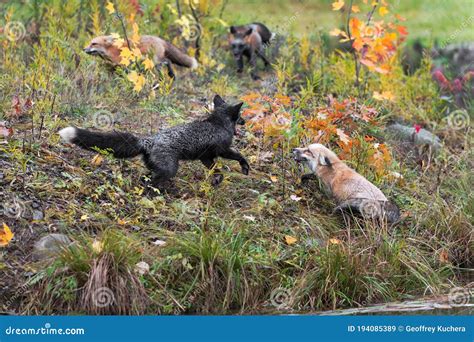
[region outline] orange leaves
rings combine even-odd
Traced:
[[[248,108],[244,109],[242,115],[247,119],[248,125],[251,131],[262,134],[264,138],[270,138],[274,144],[284,138],[284,134],[291,126],[292,118],[290,114],[286,111],[285,106],[291,106],[291,99],[287,96],[277,94],[274,98],[256,93],[252,93],[242,97],[241,99],[248,104]]]
[[[388,22],[372,20],[374,6],[380,5],[378,1],[373,1],[367,15],[368,20],[361,20],[352,15],[359,12],[360,9],[356,6],[352,8],[351,16],[349,20],[349,32],[345,32],[341,30],[337,29],[330,31],[331,35],[341,37],[341,42],[352,41],[352,45],[355,50],[359,62],[372,71],[384,74],[391,72],[391,65],[397,49],[401,42],[408,33],[403,25],[396,25],[392,22]],[[382,1],[378,11],[379,17],[386,18],[390,13],[387,2]],[[344,1],[339,1],[332,4],[334,10],[342,9]],[[402,17],[395,15],[396,20],[402,21]],[[368,4],[367,0],[363,3]]]

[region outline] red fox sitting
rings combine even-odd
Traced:
[[[229,40],[234,58],[237,63],[237,72],[240,73],[243,71],[243,55],[248,58],[251,68],[251,76],[254,81],[260,79],[255,70],[256,68],[256,60],[259,56],[263,61],[266,67],[270,64],[264,53],[264,49],[265,45],[269,44],[273,36],[269,29],[264,25],[260,23],[252,23],[252,24],[240,26],[230,26],[230,35]]]
[[[163,64],[166,64],[169,76],[174,77],[175,75],[170,63],[193,69],[198,66],[196,59],[187,55],[172,44],[158,37],[142,35],[138,46],[142,54],[153,54],[153,61],[158,68]],[[93,39],[88,46],[83,50],[88,54],[100,57],[117,67],[122,59],[120,55],[121,49],[114,44],[115,38],[110,35],[108,36],[99,36]]]

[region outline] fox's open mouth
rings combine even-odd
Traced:
[[[299,150],[295,149],[294,148],[293,153],[294,157],[293,157],[295,161],[300,162],[306,161],[306,158],[302,156],[301,152]]]
[[[100,54],[97,50],[88,48],[86,48],[85,47],[84,52],[90,55],[98,55]]]

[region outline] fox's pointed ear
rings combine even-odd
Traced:
[[[250,28],[245,32],[244,36],[246,36],[250,35],[253,31],[253,30],[254,29]]]
[[[213,99],[213,103],[215,108],[219,107],[225,104],[225,102],[219,95],[215,95],[215,97]]]
[[[240,110],[243,104],[243,102],[241,102],[237,104],[232,106],[230,112],[232,116],[232,118],[236,123],[239,120],[240,116]]]
[[[235,34],[236,32],[236,30],[235,26],[230,26],[230,32],[231,34]]]
[[[320,165],[327,166],[331,166],[331,163],[329,159],[325,156],[320,155],[319,160]]]
[[[243,102],[241,102],[233,106],[234,110],[238,113],[243,105]]]

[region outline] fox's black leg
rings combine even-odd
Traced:
[[[178,170],[178,161],[175,159],[165,155],[154,155],[147,160],[146,165],[151,169],[152,173],[152,181],[153,185],[162,191],[168,189],[172,184],[171,179],[175,176]]]
[[[213,186],[217,186],[218,185],[222,182],[224,177],[219,168],[215,168],[216,163],[214,159],[201,159],[201,161],[207,168],[211,170],[214,169],[213,179],[212,179],[211,183]]]
[[[169,77],[174,78],[175,78],[175,74],[171,65],[171,62],[168,60],[166,60],[165,63],[167,67]]]
[[[219,154],[222,158],[238,161],[241,167],[242,171],[243,174],[248,175],[250,167],[248,163],[244,157],[238,152],[230,148],[225,151]]]
[[[263,49],[261,50],[257,50],[257,54],[263,61],[265,65],[265,67],[267,67],[271,64],[265,55]]]
[[[251,77],[253,80],[257,80],[262,79],[257,75],[256,70],[256,61],[257,55],[253,50],[250,55],[250,59],[249,62],[251,69]]]
[[[237,64],[237,73],[242,73],[243,71],[244,64],[243,59],[243,57],[241,56],[236,60]]]
[[[318,179],[316,175],[311,173],[312,174],[305,174],[301,177],[301,181],[302,183],[306,183],[310,180]]]

